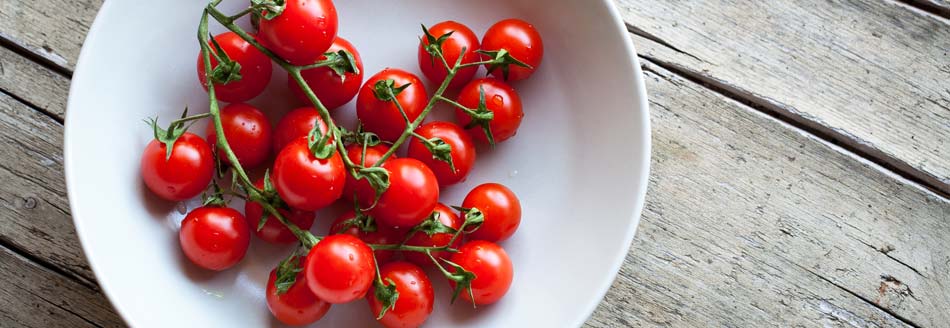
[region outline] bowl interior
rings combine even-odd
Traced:
[[[419,74],[415,56],[421,23],[431,25],[444,20],[460,20],[480,35],[495,21],[514,16],[534,23],[545,39],[544,63],[531,79],[513,84],[523,99],[526,114],[518,136],[491,150],[480,147],[476,167],[465,183],[443,189],[443,203],[458,204],[471,187],[486,182],[500,182],[510,187],[520,197],[524,209],[522,225],[514,237],[502,244],[514,262],[515,280],[509,293],[500,303],[475,309],[463,302],[448,305],[448,284],[437,274],[431,274],[438,300],[428,325],[505,326],[559,326],[583,322],[607,290],[625,254],[639,219],[646,183],[649,158],[649,127],[645,94],[636,58],[620,20],[607,1],[551,1],[542,6],[531,0],[447,1],[337,1],[341,35],[351,41],[361,53],[368,76],[386,67],[398,67]],[[213,274],[194,267],[183,256],[177,243],[178,228],[184,212],[199,205],[196,200],[172,205],[149,194],[139,178],[139,155],[153,134],[141,120],[157,115],[164,124],[177,116],[185,105],[195,113],[207,110],[208,99],[196,80],[195,63],[198,50],[195,34],[203,1],[178,0],[154,2],[106,1],[86,41],[71,90],[66,131],[66,171],[73,216],[86,253],[101,285],[124,318],[133,326],[276,326],[265,306],[263,288],[269,272],[290,249],[268,245],[255,239],[245,260],[230,271]],[[251,102],[266,111],[274,123],[281,114],[299,105],[286,89],[286,74],[275,66],[273,81],[264,95]],[[334,307],[321,323],[336,326],[366,327],[373,320],[366,304],[361,301]],[[340,206],[319,212],[314,232],[324,232]],[[352,124],[355,100],[333,113],[340,122]],[[226,0],[222,8],[236,13],[246,1]],[[434,118],[450,119],[448,107],[436,108]],[[203,123],[191,129],[203,136]],[[214,34],[224,30],[212,22]]]

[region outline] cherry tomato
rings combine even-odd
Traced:
[[[287,0],[285,10],[275,18],[269,20],[261,18],[259,26],[259,37],[264,46],[282,58],[296,65],[308,65],[316,62],[326,51],[331,45],[336,36],[338,27],[337,13],[331,0]]]
[[[359,73],[346,73],[342,78],[328,67],[322,67],[305,70],[301,72],[302,77],[324,106],[329,110],[335,109],[345,104],[354,98],[359,91],[363,78],[363,65],[359,54],[353,45],[345,39],[337,37],[330,48],[325,52],[336,52],[340,50],[345,50],[353,54]],[[290,89],[299,100],[307,104],[312,103],[295,80],[288,74],[288,84]],[[327,59],[323,55],[320,60]]]
[[[393,307],[386,312],[378,321],[387,328],[419,327],[424,323],[433,310],[434,298],[434,292],[430,281],[422,269],[408,262],[393,262],[380,267],[380,275],[386,284],[394,284],[398,297]],[[383,307],[383,303],[375,297],[375,288],[369,294],[367,300],[374,317],[378,317]]]
[[[501,142],[510,138],[515,135],[524,115],[520,97],[512,87],[502,81],[487,78],[474,80],[463,88],[458,97],[458,103],[472,109],[478,108],[480,92],[483,88],[485,93],[486,105],[487,109],[493,112],[494,116],[489,125],[495,142]],[[473,138],[482,142],[489,141],[480,126],[476,126],[466,130]],[[460,126],[465,126],[472,120],[463,110],[457,109],[456,116]]]
[[[383,155],[390,149],[387,145],[381,143],[374,146],[370,146],[366,147],[365,160],[363,158],[363,146],[358,144],[352,144],[346,147],[347,155],[352,162],[356,164],[361,164],[366,167],[370,167],[376,164]],[[357,180],[347,172],[347,178],[343,194],[344,199],[348,201],[352,200],[356,193],[358,183],[359,184],[365,184],[369,187],[368,182],[364,179]],[[389,159],[394,159],[398,157],[394,153]]]
[[[313,247],[307,256],[304,269],[307,283],[311,291],[319,298],[334,304],[349,302],[363,297],[370,288],[375,276],[375,266],[373,258],[372,249],[356,237],[346,234],[337,234],[325,237]]]
[[[340,155],[335,152],[327,159],[318,159],[309,150],[307,137],[301,137],[285,147],[277,156],[274,163],[273,176],[274,186],[281,198],[291,207],[303,210],[314,211],[327,206],[341,197],[346,178],[345,167]]]
[[[532,67],[526,68],[514,65],[509,65],[508,81],[515,81],[522,80],[531,76],[537,69],[541,63],[544,51],[542,40],[540,35],[533,25],[522,20],[516,19],[506,19],[496,23],[489,28],[482,39],[482,49],[486,51],[494,51],[505,49],[515,58]],[[497,78],[504,78],[502,68],[498,68],[490,73]]]
[[[435,176],[429,168],[417,160],[409,158],[388,159],[381,167],[390,173],[390,186],[379,198],[377,203],[368,213],[377,220],[376,222],[381,225],[394,228],[410,228],[423,221],[432,211],[438,202],[439,192],[438,184]],[[357,194],[362,208],[370,208],[373,204],[375,192],[368,183],[357,185]]]
[[[357,116],[367,130],[375,133],[382,139],[388,141],[394,141],[398,139],[407,125],[399,110],[392,101],[383,101],[378,99],[374,93],[375,85],[378,81],[393,80],[395,88],[410,84],[407,88],[398,93],[396,97],[411,122],[421,114],[428,102],[428,96],[421,80],[416,76],[404,70],[387,68],[368,79],[362,87],[357,98]]]
[[[166,144],[153,139],[146,147],[143,153],[140,164],[142,177],[147,187],[153,192],[164,199],[172,201],[179,201],[189,199],[198,195],[206,188],[211,181],[214,173],[214,161],[211,149],[202,138],[186,131],[175,142],[172,149],[171,157],[166,159]]]
[[[228,104],[220,110],[220,114],[225,137],[238,160],[245,169],[256,167],[267,160],[271,152],[272,138],[271,125],[267,118],[261,111],[254,107],[243,103]],[[213,120],[209,120],[207,131],[207,140],[213,147],[217,146],[216,132]],[[227,154],[221,149],[216,152],[223,162],[228,163]]]
[[[274,138],[274,150],[279,152],[287,145],[293,141],[302,137],[308,136],[317,122],[319,122],[321,132],[326,133],[328,128],[326,124],[319,115],[317,109],[310,107],[302,107],[293,110],[284,115],[278,123],[275,129]]]
[[[189,260],[200,267],[211,270],[220,271],[230,268],[242,260],[247,252],[250,240],[250,231],[243,216],[236,210],[225,207],[206,206],[193,209],[182,222],[179,239],[182,250]]]
[[[230,59],[240,64],[240,79],[226,84],[215,84],[215,95],[218,100],[229,102],[241,102],[249,100],[261,94],[271,79],[272,71],[271,59],[233,32],[225,32],[214,37],[214,39],[221,47]],[[207,90],[207,78],[203,59],[199,52],[197,63],[197,75],[202,86]],[[212,70],[219,64],[214,56],[210,55]],[[211,45],[211,50],[217,53],[215,47]]]
[[[454,32],[442,44],[443,57],[452,68],[461,56],[463,64],[478,62],[482,57],[474,51],[479,50],[479,40],[475,33],[465,25],[454,21],[444,21],[428,28],[430,34],[437,39],[447,33]],[[425,76],[433,83],[440,84],[445,80],[447,73],[444,63],[439,59],[432,56],[425,50],[425,46],[429,44],[425,36],[422,36],[418,52],[418,60],[420,68]],[[478,66],[471,66],[458,71],[448,87],[452,89],[458,89],[471,80],[477,71]]]
[[[355,211],[349,210],[334,220],[330,227],[329,233],[334,234],[348,234],[356,237],[368,244],[398,244],[402,242],[402,236],[397,230],[386,227],[378,226],[376,231],[370,232],[363,231],[357,226],[349,226],[344,228],[344,222],[351,219],[355,218]],[[396,252],[391,250],[376,250],[374,252],[377,262],[381,264],[389,262],[394,256]]]
[[[442,247],[448,245],[454,235],[451,233],[438,232],[430,235],[422,231],[417,231],[407,240],[406,245],[430,247]],[[461,228],[463,221],[448,207],[440,203],[435,207],[434,212],[439,213],[438,218],[441,223],[446,226],[455,229]],[[428,256],[420,252],[407,251],[403,252],[407,260],[419,265],[424,266],[432,265],[431,260]],[[451,253],[447,251],[431,251],[432,255],[437,259],[448,258]],[[457,248],[461,243],[461,236],[452,243],[452,248]]]
[[[448,163],[432,157],[434,156],[419,138],[412,138],[408,147],[408,157],[414,158],[426,164],[433,172],[441,185],[451,185],[465,180],[472,168],[476,159],[475,147],[470,136],[459,126],[453,123],[440,121],[435,121],[420,126],[415,132],[426,139],[439,138],[451,147],[451,156],[455,171]]]
[[[301,326],[310,324],[319,320],[328,312],[331,304],[316,297],[310,290],[306,280],[306,274],[302,271],[297,274],[294,284],[282,294],[278,295],[275,284],[276,278],[276,269],[271,271],[266,287],[266,299],[268,308],[278,321],[291,326]]]
[[[498,245],[487,241],[476,240],[463,245],[458,252],[451,256],[450,261],[475,274],[476,278],[471,281],[471,290],[475,300],[466,289],[461,292],[462,298],[477,305],[486,305],[494,303],[501,299],[508,291],[513,278],[513,270],[511,261],[504,249]],[[455,289],[455,283],[450,281],[451,286]]]
[[[257,203],[252,201],[246,201],[244,209],[248,225],[259,238],[269,243],[276,244],[287,244],[294,243],[298,240],[294,234],[273,215],[269,215],[263,227],[259,230],[257,229],[259,221],[264,213],[263,207]],[[278,212],[299,228],[306,230],[310,229],[315,219],[315,212],[301,210],[290,208],[292,209],[278,209]],[[254,183],[257,188],[264,188],[263,179],[259,179]]]
[[[504,241],[514,234],[520,224],[521,218],[521,207],[520,202],[513,192],[505,186],[495,183],[487,183],[478,186],[470,191],[463,201],[462,207],[469,208],[477,208],[484,214],[484,221],[479,228],[469,235],[470,238],[495,242]]]

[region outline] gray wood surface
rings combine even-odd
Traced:
[[[924,180],[946,193],[950,193],[950,82],[950,24],[947,20],[886,0],[805,0],[799,1],[707,0],[660,1],[644,0],[618,0],[617,4],[628,25],[641,36],[636,41],[641,55],[688,72],[710,83],[737,93],[760,106],[820,131],[843,143],[882,160]]]
[[[51,115],[59,121],[64,120],[69,84],[69,78],[54,72],[6,48],[0,47],[0,89],[18,97],[23,101]]]

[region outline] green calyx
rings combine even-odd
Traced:
[[[287,292],[295,283],[297,274],[301,272],[303,269],[300,265],[300,255],[298,255],[298,251],[296,250],[287,258],[280,262],[276,270],[275,288],[276,288],[277,295],[281,295]]]
[[[278,16],[283,12],[286,7],[286,0],[251,0],[251,9],[255,16],[268,20],[270,20]]]
[[[209,79],[211,83],[224,85],[233,82],[241,80],[242,77],[240,73],[241,65],[237,62],[232,60],[213,37],[209,35],[209,39],[214,49],[212,54],[217,62],[217,65],[212,70]]]
[[[340,231],[333,231],[332,233],[338,233],[341,231],[344,231],[352,227],[355,227],[359,230],[363,232],[374,232],[378,229],[374,219],[360,211],[357,204],[357,206],[354,217],[346,220],[342,222],[340,227]]]
[[[423,141],[423,145],[429,150],[432,155],[433,159],[434,159],[448,163],[452,172],[456,172],[456,170],[451,154],[452,149],[450,145],[446,143],[443,139],[437,137],[429,139],[419,138]]]
[[[485,218],[483,212],[477,208],[468,208],[453,206],[453,208],[459,211],[463,214],[464,219],[461,230],[465,233],[471,233],[478,229],[484,222]]]
[[[370,167],[366,168],[363,168],[356,171],[355,179],[366,179],[375,192],[374,202],[370,207],[362,210],[369,210],[374,208],[382,194],[390,187],[390,177],[388,171],[381,167]]]
[[[377,81],[374,85],[373,91],[376,98],[381,101],[395,101],[395,97],[411,85],[411,83],[407,83],[401,86],[395,86],[395,81],[391,79]]]
[[[382,307],[376,319],[379,320],[385,315],[388,310],[393,309],[399,297],[399,293],[396,289],[395,282],[388,278],[384,280],[380,279],[375,280],[374,287],[374,295],[378,301],[382,302]]]
[[[492,59],[487,65],[487,71],[490,75],[494,70],[501,68],[504,80],[508,81],[510,66],[513,65],[525,68],[531,69],[531,66],[515,58],[505,49],[495,50],[496,51],[477,50],[476,52],[487,56]]]
[[[451,31],[442,35],[438,38],[431,34],[425,25],[421,25],[424,33],[424,40],[420,40],[424,46],[425,51],[431,55],[430,58],[431,65],[435,66],[435,57],[442,57],[442,46],[446,40],[448,40],[455,31]]]
[[[320,128],[320,124],[315,124],[313,128],[308,135],[308,146],[312,154],[319,159],[327,159],[333,156],[335,152],[335,142],[332,138],[332,132],[323,133]]]
[[[248,201],[252,201],[260,203],[266,203],[278,209],[287,207],[285,203],[280,198],[270,178],[269,168],[265,173],[263,181],[263,189],[258,193],[256,193],[257,197],[252,197],[255,199],[248,199]],[[262,211],[261,217],[258,219],[258,223],[256,229],[258,232],[262,229],[271,215],[266,211]]]
[[[346,75],[347,73],[358,74],[360,72],[354,56],[349,52],[345,50],[338,50],[340,51],[324,53],[326,58],[325,62],[330,62],[327,66],[330,69],[341,78],[341,81],[345,81]]]
[[[154,139],[164,144],[166,148],[166,160],[170,159],[174,146],[174,145],[178,138],[184,134],[191,125],[186,123],[198,118],[206,117],[206,115],[195,116],[194,118],[187,117],[188,109],[186,106],[180,119],[173,121],[167,129],[163,129],[158,126],[157,118],[150,118],[145,121],[152,127],[154,135]]]
[[[431,237],[432,236],[437,233],[444,233],[453,234],[457,233],[457,230],[451,227],[446,225],[439,220],[440,216],[439,212],[434,212],[422,222],[415,226],[406,236],[412,236],[416,232],[422,232]]]
[[[339,132],[339,136],[343,143],[348,144],[357,144],[369,147],[378,145],[383,142],[375,133],[364,131],[362,124],[360,124],[356,131],[351,131],[341,126],[338,126]]]
[[[486,136],[490,146],[495,147],[495,141],[491,130],[490,123],[494,117],[494,113],[487,108],[486,96],[485,95],[484,88],[480,87],[479,100],[478,107],[473,110],[462,110],[472,119],[464,128],[469,129],[477,126],[481,128]]]

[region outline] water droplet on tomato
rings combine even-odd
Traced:
[[[351,261],[355,261],[354,255],[353,254],[349,254],[348,259]]]
[[[492,101],[495,105],[502,106],[504,103],[504,97],[503,97],[500,95],[495,95],[492,97]]]

